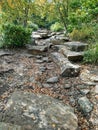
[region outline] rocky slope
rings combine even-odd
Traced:
[[[0,122],[5,122],[0,124],[1,130],[10,128],[13,130],[17,127],[17,129],[21,130],[25,129],[30,130],[53,130],[68,130],[66,129],[75,130],[98,130],[98,108],[97,104],[98,100],[98,89],[97,66],[83,65],[79,62],[83,59],[83,49],[88,45],[83,43],[77,42],[70,42],[68,38],[65,38],[62,32],[58,33],[53,33],[45,31],[40,31],[32,33],[32,37],[36,40],[32,40],[32,44],[27,45],[25,49],[9,50],[0,50]]]

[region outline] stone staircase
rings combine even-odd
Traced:
[[[78,61],[82,61],[83,59],[84,51],[87,46],[87,44],[80,42],[76,42],[72,41],[74,42],[68,42],[64,43],[64,47],[60,47],[62,48],[59,50],[64,56],[68,58],[68,60],[76,62]]]
[[[80,66],[79,65],[75,65],[70,62],[67,58],[65,58],[63,54],[56,52],[52,53],[51,52],[51,57],[54,62],[58,65],[61,71],[60,75],[64,77],[67,77],[78,76],[78,75],[80,71]]]
[[[56,53],[55,50],[51,55],[50,53],[51,58],[59,67],[61,71],[60,75],[64,77],[69,77],[78,76],[80,71],[81,66],[71,63],[74,62],[79,62],[83,60],[84,51],[87,46],[87,44],[85,43],[72,41],[71,43],[70,40],[67,38],[66,38],[62,32],[56,33],[47,32],[46,29],[44,32],[40,30],[37,32],[33,32],[32,34],[32,38],[35,39],[34,45],[33,42],[31,45],[27,45],[26,47],[29,53],[32,54],[40,55],[41,53],[41,55],[48,52],[51,47],[56,49]],[[36,42],[36,46],[35,44]]]
[[[75,62],[78,62],[83,60],[84,50],[87,46],[88,45],[80,42],[67,42],[61,45],[53,45],[57,48],[58,52],[55,52],[51,53],[51,57],[54,62],[58,65],[61,71],[61,76],[65,77],[69,77],[78,76],[81,68],[80,66],[75,64]],[[74,64],[72,63],[73,61],[74,63]]]

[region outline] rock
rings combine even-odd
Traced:
[[[36,82],[35,77],[31,76],[29,80],[29,81],[33,83]]]
[[[11,55],[13,55],[13,53],[8,51],[2,50],[0,50],[0,56]]]
[[[41,35],[33,32],[32,37],[32,38],[36,39],[40,39],[41,37]]]
[[[32,33],[32,38],[37,39],[42,39],[50,37],[48,35],[48,31],[46,30],[39,30],[37,31]]]
[[[91,79],[92,81],[97,82],[98,82],[98,76],[92,76]]]
[[[63,57],[65,56],[60,53],[54,52],[55,53],[51,53],[51,57],[56,64],[60,67],[61,72],[61,76],[66,77],[78,76],[80,71],[80,66],[79,65],[75,65],[69,62],[67,58]]]
[[[37,59],[39,60],[34,61],[37,63],[43,63],[43,60]]]
[[[96,85],[95,88],[95,93],[98,94],[98,85]]]
[[[41,55],[37,55],[35,56],[36,58],[41,60],[42,58],[42,56]]]
[[[40,34],[42,39],[45,39],[49,37],[48,34],[51,32],[49,30],[45,29],[39,29],[37,32]]]
[[[83,54],[85,53],[81,52],[78,52],[67,50],[66,47],[64,47],[60,49],[60,51],[63,55],[64,53],[64,56],[68,58],[68,60],[73,61],[82,61],[83,59]]]
[[[50,32],[48,35],[48,37],[52,37],[52,36],[56,35],[56,32]]]
[[[93,110],[93,104],[91,103],[87,97],[81,97],[80,99],[79,97],[78,104],[79,104],[81,109],[84,113],[85,114],[87,114]]]
[[[49,48],[48,49],[52,47],[54,45],[50,42],[46,41],[44,45],[45,45]]]
[[[1,95],[9,89],[11,87],[9,85],[5,83],[6,84],[1,84],[0,87],[0,95]]]
[[[83,89],[79,91],[82,93],[80,94],[86,95],[91,91],[88,89]]]
[[[32,130],[60,130],[58,129],[67,130],[77,130],[78,125],[78,121],[76,115],[75,115],[73,110],[70,106],[66,105],[51,97],[43,95],[31,93],[25,92],[19,91],[21,92],[14,92],[6,105],[6,107],[4,113],[1,114],[0,119],[1,120],[2,118],[4,122],[16,124],[22,126],[32,126],[30,127],[34,129]]]
[[[76,87],[80,90],[83,89],[83,90],[88,89],[91,87],[87,84],[81,84]]]
[[[47,82],[48,83],[57,83],[59,79],[58,77],[52,77],[48,79]]]
[[[31,54],[25,53],[23,53],[19,55],[24,56],[30,58],[35,57]]]
[[[66,56],[67,56],[67,58],[71,61],[82,61],[83,59],[83,52],[68,52]]]
[[[0,71],[0,75],[4,75],[6,73],[13,73],[14,71],[14,69],[9,68],[5,68],[1,70]]]
[[[46,88],[51,88],[51,85],[46,83],[47,84],[43,84],[43,87]]]
[[[20,126],[11,124],[0,122],[0,130],[25,130]]]
[[[91,86],[95,86],[97,84],[93,82],[84,82],[84,84]]]
[[[49,60],[49,58],[47,57],[43,57],[43,62],[48,62]]]
[[[91,82],[91,80],[90,77],[91,79],[91,74],[89,70],[85,69],[81,71],[80,77],[83,82]]]
[[[48,47],[46,46],[34,46],[30,47],[27,47],[29,53],[32,54],[42,54],[42,53],[47,51],[48,49]]]
[[[43,66],[40,66],[39,69],[41,72],[45,72],[47,68]]]
[[[66,84],[65,83],[64,88],[67,89],[71,88],[71,85],[70,84]]]
[[[62,45],[54,45],[53,47],[58,51],[62,48],[66,46]]]
[[[55,44],[53,45],[58,45],[63,43],[67,41],[69,41],[69,39],[68,38],[63,35],[65,34],[60,34],[62,35],[58,34],[53,36],[50,38],[51,43]]]
[[[75,99],[71,97],[70,98],[70,104],[74,107],[76,104]]]
[[[71,51],[78,51],[76,52],[84,51],[84,50],[88,45],[88,44],[80,42],[74,42],[76,41],[72,42],[67,42],[63,44],[68,47],[69,47]]]
[[[31,38],[30,42],[31,43],[26,45],[36,45],[35,39],[33,38]]]

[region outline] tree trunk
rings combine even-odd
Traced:
[[[29,12],[28,8],[25,8],[25,13],[24,24],[23,22],[25,28],[26,27],[27,27],[28,15],[28,10]]]

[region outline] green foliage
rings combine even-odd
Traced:
[[[94,44],[96,45],[90,45],[87,51],[85,51],[84,57],[83,61],[84,59],[84,63],[92,63],[90,64],[98,63],[98,44]]]
[[[94,34],[94,39],[98,41],[98,24],[96,22],[93,26]]]
[[[29,28],[33,29],[31,30],[34,31],[38,30],[38,28],[39,28],[37,24],[35,24],[30,21],[28,21],[27,24],[28,28]]]
[[[4,47],[3,46],[3,42],[2,35],[0,35],[0,48]]]
[[[92,27],[84,26],[80,29],[74,29],[70,34],[70,36],[72,40],[83,41],[88,42],[93,40],[94,36],[94,31]]]
[[[50,28],[51,31],[55,31],[55,32],[59,31],[64,30],[64,28],[59,22],[55,22],[57,23],[52,24]]]
[[[27,21],[30,20],[31,20],[31,16],[34,9],[33,1],[31,0],[3,0],[2,3],[2,13],[3,11],[2,15],[4,23],[7,21],[12,23],[16,23],[22,25],[27,26]]]
[[[44,17],[43,19],[42,17],[37,15],[34,15],[32,16],[33,22],[37,24],[39,28],[49,28],[50,24],[48,20],[46,20],[48,19]]]
[[[4,32],[3,37],[4,46],[11,47],[9,46],[14,47],[22,47],[24,45],[29,43],[31,39],[31,30],[27,28],[24,28],[23,26],[11,24],[7,24],[3,26],[3,31],[4,29],[3,34]]]

